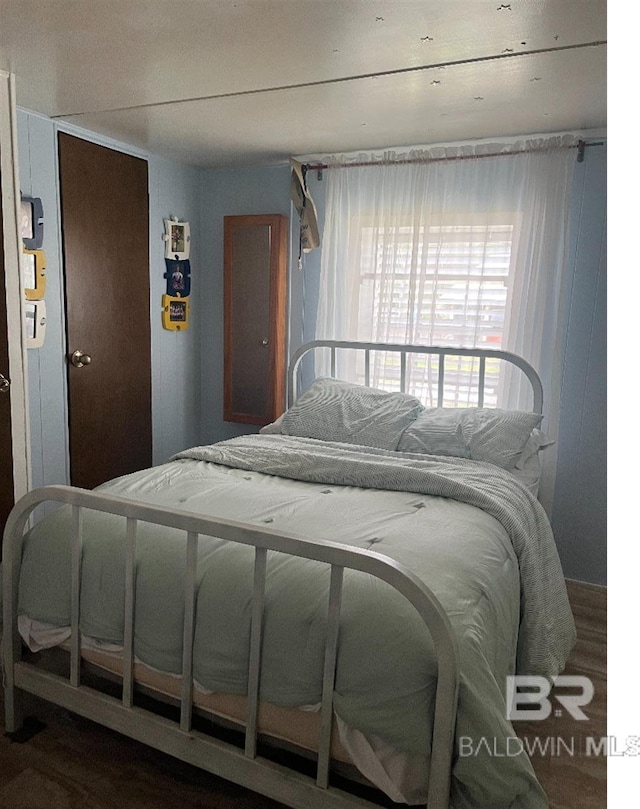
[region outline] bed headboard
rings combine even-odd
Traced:
[[[295,402],[297,391],[296,379],[299,366],[304,356],[318,349],[330,349],[330,376],[336,377],[336,351],[344,349],[364,352],[364,385],[370,385],[370,355],[374,351],[395,352],[400,353],[400,391],[405,392],[407,376],[407,356],[412,354],[433,355],[438,356],[437,403],[440,408],[443,404],[445,369],[445,358],[450,357],[470,357],[479,359],[478,380],[478,407],[484,407],[486,362],[489,358],[502,360],[515,366],[523,372],[531,385],[533,396],[532,412],[542,413],[543,397],[542,383],[535,369],[523,358],[513,353],[495,349],[444,347],[418,345],[326,340],[315,340],[302,345],[292,356],[289,367],[287,385],[287,407]]]

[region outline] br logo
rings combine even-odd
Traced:
[[[573,719],[587,721],[588,717],[581,708],[589,704],[594,696],[594,686],[588,677],[576,675],[560,675],[552,680],[537,675],[507,675],[506,688],[507,719],[512,720],[542,720],[548,718],[554,710],[556,716],[563,715],[563,708]],[[554,709],[549,696],[554,687],[553,699],[561,705],[561,709]],[[571,689],[570,693],[559,692],[558,689]]]

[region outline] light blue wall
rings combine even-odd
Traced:
[[[258,427],[223,422],[223,372],[224,368],[223,343],[223,229],[225,215],[280,214],[288,216],[291,230],[292,224],[289,188],[290,170],[288,166],[270,168],[225,170],[210,170],[201,172],[201,221],[202,243],[207,248],[203,259],[202,284],[199,295],[199,304],[202,309],[202,380],[201,384],[202,408],[202,443],[209,443],[242,434],[256,431]],[[290,250],[289,260],[290,266],[292,258]]]
[[[31,449],[32,485],[36,487],[51,484],[69,483],[67,439],[66,380],[65,347],[66,343],[63,314],[63,278],[61,268],[61,255],[57,177],[57,149],[55,128],[51,120],[19,110],[17,122],[20,190],[23,194],[42,198],[44,216],[43,247],[46,257],[47,283],[45,297],[47,320],[44,345],[39,349],[28,349],[28,391]]]
[[[561,393],[561,412],[558,442],[558,459],[552,523],[565,574],[569,578],[606,585],[607,533],[606,354],[606,232],[607,182],[606,145],[586,148],[584,163],[577,163],[570,226],[570,292],[567,303],[567,332],[563,348],[565,356]]]
[[[209,253],[200,228],[199,170],[183,166],[149,155],[150,260],[152,379],[153,455],[154,464],[162,463],[178,451],[199,444],[201,431],[200,416],[200,361],[202,313],[202,291],[207,268],[202,259]],[[190,223],[191,241],[190,255],[191,273],[191,309],[189,330],[177,332],[163,329],[161,323],[161,299],[166,290],[164,254],[164,220],[173,216]]]
[[[57,166],[57,135],[58,129],[149,160],[150,241],[150,293],[152,360],[153,463],[163,462],[174,452],[200,442],[200,306],[193,304],[190,329],[185,332],[170,332],[161,328],[161,297],[164,290],[164,219],[173,216],[190,222],[192,238],[192,290],[196,298],[201,284],[201,243],[200,236],[199,171],[146,154],[129,146],[74,128],[58,125],[50,119],[19,109],[18,116],[18,141],[20,186],[22,193],[42,198],[44,213],[44,248],[47,260],[47,327],[44,347],[28,350],[28,386],[33,486],[69,482],[66,375],[66,353]]]

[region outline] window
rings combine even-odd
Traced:
[[[565,296],[568,286],[565,268],[571,265],[567,252],[570,198],[574,178],[576,137],[569,135],[504,143],[441,145],[400,153],[358,154],[351,165],[341,157],[326,162],[337,170],[327,171],[322,253],[315,336],[326,339],[505,349],[527,359],[538,371],[545,387],[545,431],[557,436],[563,359]],[[488,362],[484,404],[526,410],[531,406],[530,387],[522,375]],[[475,383],[480,369],[464,359],[449,360],[446,365],[444,405],[470,407],[479,402]],[[416,358],[406,364],[405,386],[429,406],[438,405],[436,362],[423,364]],[[378,353],[370,357],[368,384],[388,389],[399,389],[400,361]],[[364,366],[346,358],[346,349],[336,359],[336,373],[344,379],[365,382]],[[548,505],[551,501],[554,455],[547,453],[544,498]],[[326,373],[331,363],[319,355],[315,372]]]
[[[360,227],[358,317],[358,330],[374,342],[413,343],[426,345],[501,348],[502,342],[515,228],[514,217],[505,215],[493,222],[474,223],[472,215],[466,224],[459,216],[454,224],[378,227]],[[447,358],[444,397],[446,406],[471,406],[477,403],[477,362],[466,358]],[[436,399],[437,358],[423,357],[410,358],[407,370],[407,390],[428,403]],[[371,385],[397,391],[400,377],[399,356],[377,354],[371,365]],[[489,406],[496,405],[499,361],[488,360],[486,371],[485,403]],[[364,368],[357,368],[357,374],[364,380]]]

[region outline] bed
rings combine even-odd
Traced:
[[[508,753],[514,730],[506,715],[506,676],[515,673],[555,676],[563,669],[576,635],[556,548],[546,515],[535,497],[535,466],[547,441],[540,429],[543,392],[537,374],[523,359],[502,351],[315,341],[296,352],[290,365],[288,407],[282,417],[259,433],[186,450],[165,464],[114,480],[91,492],[61,485],[33,491],[17,503],[5,527],[3,550],[3,664],[7,732],[21,728],[23,693],[36,695],[293,807],[376,806],[376,793],[349,788],[350,781],[373,785],[383,801],[448,809],[513,806],[534,809],[548,805],[525,752]],[[486,383],[499,360],[523,373],[533,393],[530,412],[486,408]],[[477,393],[473,408],[444,408],[447,362],[472,362]],[[435,403],[431,408],[405,392],[415,357],[435,367]],[[382,351],[396,358],[397,392],[370,387],[373,359]],[[302,362],[318,349],[329,352],[328,372],[295,397]],[[336,379],[338,351],[359,351],[362,385]],[[269,753],[273,749],[292,751],[315,762],[312,777]],[[211,719],[242,732],[240,744],[209,732]],[[45,501],[61,506],[31,527],[30,514]],[[66,669],[43,664],[47,651],[63,651]],[[154,711],[141,698],[150,695],[176,712]],[[96,687],[95,671],[118,689]]]

